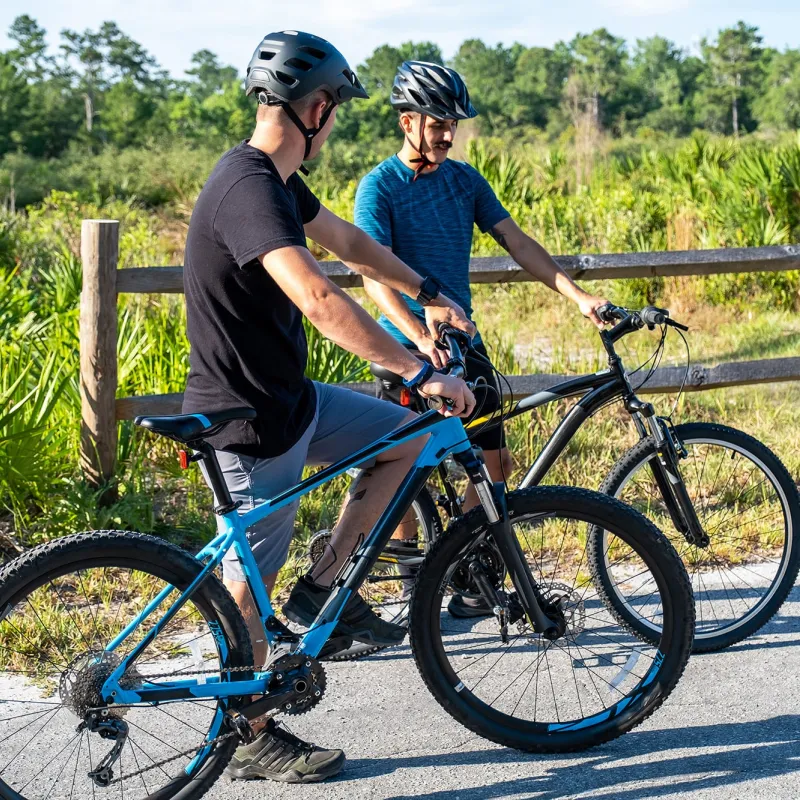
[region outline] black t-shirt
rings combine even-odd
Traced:
[[[268,155],[244,142],[223,155],[200,193],[192,215],[186,243],[184,278],[190,358],[190,369],[183,404],[184,413],[199,413],[246,406],[257,410],[256,421],[233,421],[208,440],[215,448],[263,458],[281,455],[297,442],[314,416],[316,400],[313,385],[304,375],[307,359],[307,344],[300,311],[258,262],[257,256],[290,245],[306,247],[303,225],[315,219],[321,203],[295,173],[285,184]]]

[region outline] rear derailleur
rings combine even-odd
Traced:
[[[107,709],[105,714],[101,711],[93,711],[77,726],[77,732],[82,733],[85,729],[90,733],[97,733],[101,738],[114,741],[114,746],[99,763],[97,767],[89,772],[88,776],[97,787],[105,788],[109,786],[113,778],[113,766],[119,759],[128,737],[129,726],[123,719],[108,715]]]

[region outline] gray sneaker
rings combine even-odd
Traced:
[[[306,783],[322,781],[339,773],[345,764],[345,755],[341,749],[327,750],[305,742],[294,736],[270,719],[265,729],[253,742],[238,747],[224,774],[232,779],[253,779],[258,778],[290,783]]]

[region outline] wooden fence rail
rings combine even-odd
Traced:
[[[180,413],[182,394],[116,398],[117,382],[116,302],[119,293],[183,293],[183,267],[151,267],[118,269],[118,222],[105,220],[84,220],[82,228],[83,281],[80,326],[82,418],[81,459],[88,479],[99,485],[114,476],[117,433],[116,421],[130,419],[141,414],[171,414]],[[556,257],[557,262],[574,278],[584,280],[706,275],[745,272],[770,272],[800,269],[800,244],[755,248],[567,256]],[[800,358],[781,358],[706,366],[692,365],[685,388],[692,391],[769,382],[800,380]],[[474,283],[502,283],[528,280],[532,277],[508,257],[471,259],[470,280]],[[540,374],[508,377],[515,397],[550,387],[568,376],[562,375]],[[645,389],[650,392],[676,391],[683,380],[684,368],[668,367],[657,370]],[[361,278],[338,261],[322,262],[322,270],[339,286],[349,288],[361,285]],[[366,392],[374,391],[371,384],[354,384],[351,388]]]

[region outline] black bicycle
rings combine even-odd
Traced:
[[[539,485],[583,424],[603,407],[620,402],[638,431],[639,441],[617,461],[599,489],[644,513],[667,535],[685,563],[692,583],[697,613],[693,652],[721,650],[754,634],[777,613],[795,582],[800,568],[800,552],[794,535],[800,523],[800,501],[795,483],[780,459],[766,446],[742,431],[716,423],[693,422],[675,425],[636,395],[660,362],[669,328],[682,332],[687,328],[670,318],[668,310],[649,307],[637,312],[610,305],[602,310],[603,319],[614,326],[598,333],[608,356],[608,368],[572,379],[524,398],[493,419],[477,418],[465,427],[471,433],[567,398],[580,398],[568,411],[520,482],[518,489]],[[371,601],[386,616],[402,622],[410,580],[408,576],[443,529],[439,508],[453,519],[463,514],[452,473],[443,463],[438,470],[441,492],[422,491],[416,502],[419,548],[390,543],[365,588]],[[609,550],[606,532],[595,527],[588,538],[594,576],[607,590],[608,600],[617,618],[642,635],[656,631],[612,586],[634,584],[640,579]],[[640,381],[627,371],[615,346],[622,338],[646,328],[662,330],[659,342]],[[372,370],[389,394],[402,385],[398,377],[374,364]],[[376,652],[378,648],[359,645],[336,658],[357,658]]]

